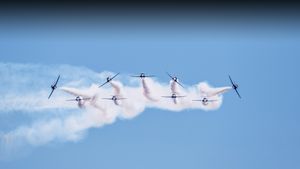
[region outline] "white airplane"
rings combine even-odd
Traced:
[[[175,76],[173,76],[167,72],[166,72],[169,77],[176,83],[182,87],[184,88],[182,84],[180,83],[178,78]]]
[[[82,96],[78,96],[74,99],[70,99],[65,101],[77,101],[78,102],[78,106],[81,108],[83,108],[86,100],[91,100],[91,98],[83,98]]]
[[[147,75],[144,73],[139,74],[141,75],[134,75],[130,77],[137,77],[143,79],[147,77],[156,77],[153,75]]]
[[[119,100],[123,100],[128,98],[125,98],[119,97],[115,95],[110,98],[103,98],[101,99],[108,100],[112,100],[113,101],[115,105],[119,105],[118,99]]]
[[[210,102],[214,102],[219,100],[210,100],[206,97],[201,98],[203,99],[197,99],[192,101],[201,101],[204,106],[208,105]]]
[[[117,76],[121,73],[118,73],[116,74],[112,77],[108,77],[106,78],[106,82],[105,82],[99,86],[99,88],[103,86],[111,81]]]
[[[163,96],[161,97],[167,98],[171,98],[173,100],[174,104],[177,104],[177,98],[182,98],[187,96],[181,96],[177,95],[174,93],[170,96]]]
[[[82,91],[74,88],[62,87],[61,89],[66,92],[76,97],[75,99],[70,99],[66,101],[76,101],[78,102],[78,106],[81,108],[85,107],[84,106],[87,102],[92,103],[90,104],[94,106],[97,104],[95,104],[97,97],[97,95],[89,95]]]

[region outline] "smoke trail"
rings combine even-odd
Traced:
[[[170,83],[171,90],[172,94],[179,94],[177,90],[177,83],[175,81],[171,80]]]
[[[178,99],[176,105],[169,99],[165,99],[160,96],[165,95],[170,95],[170,86],[151,79],[147,79],[147,84],[143,79],[140,87],[135,87],[124,85],[120,81],[115,80],[105,87],[99,89],[97,82],[105,81],[105,77],[113,73],[107,72],[98,73],[84,67],[77,67],[66,65],[56,65],[48,66],[42,65],[22,64],[0,63],[0,75],[2,79],[2,87],[0,90],[2,97],[0,101],[0,114],[15,114],[24,113],[32,118],[27,122],[20,121],[11,129],[1,129],[1,142],[7,146],[26,143],[34,146],[41,145],[54,141],[76,141],[82,138],[87,130],[91,128],[96,128],[113,123],[119,118],[126,119],[130,119],[135,117],[141,113],[147,108],[154,108],[163,109],[171,111],[180,111],[186,109],[192,109],[213,110],[219,108],[222,102],[221,94],[232,88],[229,87],[217,88],[211,88],[207,83],[200,83],[195,86],[180,89],[180,93],[189,97]],[[49,86],[59,73],[63,73],[58,86],[60,90],[56,90],[49,101],[47,98],[50,91]],[[113,93],[129,99],[121,100],[120,106],[116,106],[110,101],[99,99],[100,95],[102,97],[112,96],[112,91]],[[76,102],[66,102],[66,100],[76,96],[80,96],[93,98],[84,102],[85,108],[79,109]],[[204,94],[217,101],[211,103],[205,106],[199,102],[194,102],[191,100],[200,98]],[[150,87],[152,92],[150,94]]]
[[[151,94],[150,90],[147,84],[145,79],[143,77],[142,81],[143,91],[144,96],[149,100],[152,101],[159,101],[155,99],[151,96]]]
[[[121,90],[122,84],[119,83],[119,84],[113,81],[109,83],[111,84],[111,85],[114,89],[114,95],[119,96],[121,95]]]

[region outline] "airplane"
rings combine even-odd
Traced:
[[[180,98],[187,97],[185,96],[181,96],[177,95],[174,93],[170,96],[161,96],[165,98],[169,98],[173,99],[174,104],[177,104],[177,100],[175,99]]]
[[[50,95],[49,94],[48,98],[49,100],[52,95],[54,91],[57,87],[57,84],[60,78],[60,75],[59,75],[55,83],[51,85],[51,90],[52,88]]]
[[[85,100],[89,100],[92,98],[83,98],[82,96],[78,96],[74,99],[70,99],[65,101],[77,101],[78,102],[78,106],[81,108],[84,107]]]
[[[142,79],[146,78],[147,77],[156,77],[153,75],[147,75],[144,73],[139,74],[141,75],[134,75],[130,77],[138,77]]]
[[[108,83],[112,80],[121,73],[118,73],[112,77],[108,77],[106,78],[106,82],[99,86],[100,87],[101,87]]]
[[[115,96],[113,96],[110,98],[101,98],[107,100],[112,100],[113,101],[115,105],[119,105],[118,100],[123,100],[128,98],[124,98],[120,97],[113,95]]]
[[[229,78],[232,85],[232,89],[234,89],[240,99],[241,99],[241,97],[237,89],[238,89],[239,85],[238,87],[238,84],[234,83],[234,82],[229,74]]]
[[[176,83],[180,85],[182,87],[184,86],[180,83],[179,82],[178,78],[175,76],[170,75],[168,72],[166,72],[169,77]]]
[[[218,100],[209,100],[208,98],[204,97],[205,98],[194,100],[191,101],[201,101],[203,105],[208,105],[209,102],[213,102]]]

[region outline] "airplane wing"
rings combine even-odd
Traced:
[[[180,85],[180,86],[184,88],[182,84],[176,81],[176,83]]]
[[[60,75],[59,75],[54,85],[58,85],[57,84],[60,78]]]
[[[80,100],[90,100],[92,98],[83,98]]]
[[[111,80],[113,79],[121,73],[118,73],[112,77]]]
[[[110,83],[108,81],[99,86],[99,88],[103,86],[108,83]]]
[[[53,92],[54,92],[53,88],[49,96],[48,97],[49,100],[50,98],[51,97]]]
[[[67,99],[69,100],[65,100],[68,101],[78,101],[75,99]]]
[[[178,98],[187,97],[185,96],[175,96]]]
[[[108,100],[112,100],[112,98],[103,98],[101,99]]]
[[[238,90],[235,89],[236,92],[239,98],[241,98],[240,94],[239,94]]]
[[[207,100],[207,102],[212,102],[217,101],[219,100]],[[203,102],[203,100],[191,100],[194,101],[199,101]]]
[[[168,76],[172,79],[174,78],[167,72],[166,72]]]
[[[232,85],[234,85],[234,83],[230,75],[228,75]]]
[[[146,75],[143,77],[156,77],[153,75]],[[141,78],[141,76],[139,75],[134,75],[130,77],[137,77]]]
[[[117,98],[117,100],[123,100],[128,98]]]
[[[162,96],[160,97],[168,98],[172,98],[172,96]]]

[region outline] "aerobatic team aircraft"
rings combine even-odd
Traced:
[[[147,75],[144,73],[139,74],[141,75],[134,75],[130,77],[137,77],[143,79],[147,77],[156,77],[153,75]]]
[[[235,84],[231,77],[229,74],[229,78],[232,85],[232,87],[235,91],[240,99],[241,97],[237,89],[238,89],[238,85],[236,82]]]
[[[100,87],[101,87],[108,83],[112,80],[121,73],[118,73],[112,77],[108,77],[106,78],[106,82],[99,86]]]
[[[101,98],[107,100],[112,100],[113,101],[115,105],[119,105],[118,99],[119,100],[123,100],[128,98],[125,98],[114,95],[115,96],[113,96],[110,98]]]
[[[163,96],[161,97],[167,98],[171,98],[173,100],[174,104],[177,104],[177,98],[182,98],[187,96],[183,96],[177,95],[174,93],[170,96]]]
[[[179,82],[179,79],[175,76],[170,75],[167,71],[167,74],[174,82],[178,84],[182,87],[184,86]]]
[[[81,108],[83,108],[86,100],[90,100],[92,98],[83,98],[82,96],[78,96],[74,99],[70,99],[65,101],[77,101],[78,102],[78,106]]]
[[[209,100],[209,99],[205,97],[201,99],[191,100],[194,101],[201,101],[203,105],[207,105],[211,102],[219,101],[217,100]]]
[[[51,86],[51,92],[49,96],[48,97],[49,100],[52,95],[54,91],[57,87],[57,84],[60,78],[60,74],[57,78],[57,79]]]

